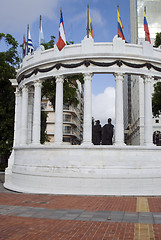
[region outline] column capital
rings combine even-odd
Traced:
[[[14,92],[16,97],[17,97],[21,96],[21,92],[19,88],[18,90],[18,87],[16,87],[16,91]]]
[[[22,92],[28,92],[28,87],[29,86],[26,85],[22,86]]]
[[[83,74],[84,80],[92,80],[93,73],[85,73]]]
[[[144,83],[151,83],[153,79],[153,76],[149,75],[144,75],[143,77]]]
[[[56,83],[63,83],[64,81],[64,76],[63,75],[59,75],[55,77],[56,79]]]
[[[117,73],[114,73],[115,80],[119,80],[123,81],[124,79],[124,73],[119,72],[115,72]]]
[[[42,87],[42,81],[41,80],[38,80],[34,81],[34,87]]]

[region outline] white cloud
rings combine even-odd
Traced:
[[[76,23],[77,22],[78,23],[84,21],[86,18],[86,12],[85,11],[78,14],[76,14],[76,15],[71,17],[69,20],[70,23],[74,23],[72,22]]]
[[[104,25],[104,23],[101,13],[96,9],[91,9],[90,12],[91,18],[91,22],[92,20],[93,25],[97,25],[102,26]]]
[[[27,23],[31,24],[32,23],[38,18],[40,14],[45,16],[51,19],[56,17],[55,9],[56,9],[58,2],[58,0],[26,0],[28,1],[22,0],[6,0],[2,3],[1,1],[0,16],[0,27],[1,31],[5,31],[11,32],[14,28],[14,31],[19,31],[23,30]]]
[[[95,120],[100,120],[102,126],[106,123],[108,118],[111,118],[113,123],[115,122],[115,88],[111,87],[107,87],[103,93],[96,95],[92,95],[92,116],[93,116]]]
[[[104,20],[103,22],[102,16],[98,10],[96,9],[91,9],[89,10],[90,12],[91,20],[93,25],[103,26],[104,24]],[[71,23],[75,22],[80,23],[78,22],[86,21],[87,19],[87,12],[85,11],[81,12],[80,13],[75,15],[71,17],[70,21]]]

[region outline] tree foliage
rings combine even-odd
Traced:
[[[40,140],[41,144],[45,144],[44,143],[49,141],[48,136],[46,133],[46,125],[47,117],[47,113],[43,111],[41,111],[41,139]]]
[[[152,98],[152,107],[153,115],[155,116],[159,116],[159,115],[161,112],[161,82],[157,82],[154,86],[154,92]]]
[[[79,102],[78,98],[77,97],[77,93],[78,85],[76,80],[79,80],[83,85],[83,75],[81,74],[77,75],[73,75],[69,76],[64,79],[63,88],[63,103],[66,105],[72,105],[77,106]],[[49,100],[52,104],[53,108],[55,108],[56,90],[56,83],[55,78],[51,78],[53,79],[49,79],[44,82],[43,81],[42,95],[49,99]]]
[[[154,86],[154,92],[152,98],[152,107],[153,115],[155,116],[159,116],[159,115],[161,112],[161,82],[157,82]],[[156,33],[156,37],[154,41],[154,47],[159,47],[161,44],[161,31],[160,33]]]
[[[0,128],[0,155],[3,162],[6,162],[11,152],[12,147],[13,143],[14,121],[14,109],[15,105],[14,96],[14,90],[10,83],[9,79],[15,78],[16,74],[15,68],[19,62],[19,59],[17,51],[18,44],[16,40],[9,34],[0,33],[0,41],[4,40],[7,46],[7,50],[4,52],[0,52],[0,123],[1,121]]]
[[[156,36],[154,42],[154,47],[159,47],[161,44],[161,32],[157,32],[159,33],[156,33]]]
[[[43,47],[44,45],[45,50],[52,48],[54,48],[55,40],[55,36],[51,36],[50,38],[51,38],[49,42],[45,43],[42,43]]]

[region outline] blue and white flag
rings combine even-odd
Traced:
[[[30,31],[28,26],[28,42],[27,40],[28,46],[28,53],[32,54],[34,50],[33,44],[32,41]]]

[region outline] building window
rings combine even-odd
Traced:
[[[42,106],[43,110],[46,110],[47,106],[47,103],[41,103],[41,108]]]
[[[65,114],[63,116],[63,121],[66,122],[71,122],[71,115]]]
[[[67,137],[63,137],[63,142],[67,142],[71,143],[71,138]]]
[[[71,126],[63,126],[63,133],[66,134],[68,133],[69,135],[71,132]]]

